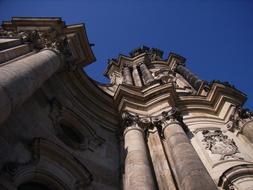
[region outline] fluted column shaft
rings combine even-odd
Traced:
[[[165,140],[166,145],[165,148],[169,149],[165,152],[169,152],[171,158],[174,163],[171,163],[172,171],[174,171],[174,175],[176,176],[177,184],[181,190],[212,190],[217,189],[216,186],[207,171],[197,154],[190,142],[181,125],[178,121],[169,121],[164,124],[163,128],[163,132]]]
[[[129,85],[133,85],[133,82],[131,74],[129,67],[124,67],[123,70],[123,81],[124,83]]]
[[[136,65],[134,65],[133,68],[132,74],[135,86],[139,86],[140,88],[142,86],[142,82],[140,76]]]
[[[201,80],[194,74],[192,72],[182,65],[178,65],[176,68],[176,72],[177,72],[183,76],[186,80],[187,81],[190,83],[195,90],[198,90],[202,82],[202,80]]]
[[[154,79],[151,73],[147,67],[146,64],[144,64],[144,63],[140,65],[140,69],[142,74],[143,81],[145,85],[148,84],[154,80]]]
[[[133,124],[127,127],[124,132],[124,143],[125,141],[124,147],[126,152],[125,165],[124,188],[124,190],[152,190],[156,189],[152,173],[151,166],[150,162],[149,162],[147,149],[144,138],[144,134],[143,129],[142,129],[135,123],[133,123]]]
[[[0,124],[4,122],[10,114],[13,111],[32,95],[47,79],[59,69],[61,61],[57,53],[52,50],[46,49],[35,54],[19,60],[13,62],[0,67]]]

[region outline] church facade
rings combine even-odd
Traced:
[[[246,190],[253,189],[253,113],[243,107],[247,96],[229,83],[217,80],[209,81],[202,80],[186,67],[186,58],[172,52],[165,59],[161,50],[144,46],[131,51],[129,55],[121,55],[117,58],[109,60],[104,75],[110,79],[110,84],[102,84],[88,77],[82,68],[96,61],[83,24],[67,25],[58,17],[45,18],[13,17],[11,21],[3,22],[0,32],[0,190],[119,190],[211,190],[215,189]]]

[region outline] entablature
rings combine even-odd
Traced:
[[[40,50],[44,48],[51,48],[55,49],[59,51],[68,57],[68,61],[71,61],[71,65],[83,67],[95,61],[95,58],[91,49],[84,26],[83,24],[70,25],[68,26],[58,17],[13,17],[11,21],[4,21],[0,33],[0,38],[13,39],[19,39],[26,44],[30,44],[31,48],[36,51]]]

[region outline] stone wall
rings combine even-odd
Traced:
[[[91,63],[95,59],[91,51],[82,25],[68,27],[58,18],[39,18],[35,19],[25,18],[14,18],[11,23],[5,22],[1,31],[0,50],[0,70],[1,74],[0,89],[0,108],[1,112],[0,143],[0,189],[18,189],[22,187],[35,185],[34,183],[45,186],[51,189],[119,189],[121,185],[120,164],[120,148],[118,134],[119,118],[113,104],[113,99],[96,87],[95,83],[83,72],[83,65]],[[39,24],[37,31],[33,27]],[[17,29],[20,26],[22,30]]]

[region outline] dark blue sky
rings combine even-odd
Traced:
[[[126,1],[120,0],[81,0],[77,1],[55,0],[0,0],[0,20],[10,20],[12,16],[58,16],[63,18],[67,24],[81,23],[85,23],[90,42],[96,44],[93,48],[97,61],[85,69],[92,78],[106,83],[107,81],[102,74],[107,64],[107,59],[112,58],[117,58],[119,53],[126,54],[132,49],[144,45],[158,48],[164,51],[164,58],[172,51],[179,54],[187,58],[187,66],[202,79],[209,80],[218,79],[222,81],[228,81],[247,94],[249,99],[245,105],[253,110],[253,1],[251,0],[185,0],[176,0],[172,1],[166,0],[130,0]]]

